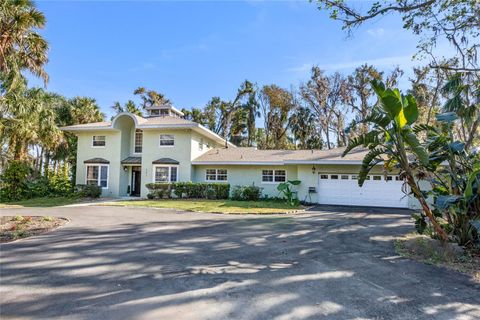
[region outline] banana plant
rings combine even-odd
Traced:
[[[293,190],[292,188],[293,186],[297,186],[302,182],[299,180],[288,180],[290,181],[280,183],[277,187],[277,190],[283,194],[284,198],[288,204],[292,206],[296,206],[299,204],[299,200],[296,198],[296,194]]]
[[[377,165],[382,164],[387,172],[398,168],[401,175],[410,188],[411,192],[418,201],[438,236],[444,241],[448,241],[448,236],[445,230],[443,229],[427,203],[424,192],[420,189],[418,182],[415,178],[415,169],[429,166],[429,155],[418,139],[412,127],[418,118],[418,108],[415,98],[410,94],[405,96],[397,89],[386,88],[382,82],[375,80],[370,83],[378,98],[378,102],[372,110],[372,114],[361,121],[352,123],[350,130],[358,124],[368,124],[372,129],[368,132],[350,140],[342,156],[344,156],[357,147],[369,148],[369,151],[363,159],[358,179],[359,187],[363,186],[369,172]]]

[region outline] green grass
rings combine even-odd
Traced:
[[[167,199],[165,200],[143,200],[121,201],[108,203],[104,203],[101,205],[126,206],[151,207],[156,208],[169,208],[188,211],[194,211],[220,213],[231,214],[231,213],[242,214],[262,214],[285,213],[295,210],[303,209],[301,206],[293,207],[282,202],[272,201],[244,201],[222,200],[173,200]]]
[[[79,198],[65,197],[54,197],[50,198],[46,197],[44,198],[36,198],[25,200],[4,203],[0,203],[0,208],[24,207],[50,207],[61,206],[75,203],[82,202],[83,199]]]

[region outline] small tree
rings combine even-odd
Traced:
[[[370,150],[363,160],[359,175],[358,184],[362,186],[368,174],[373,167],[383,162],[384,167],[388,172],[396,168],[400,170],[400,175],[404,178],[412,193],[419,202],[425,214],[430,221],[435,231],[444,242],[448,239],[447,233],[441,226],[427,203],[424,193],[420,189],[418,182],[415,178],[415,169],[424,166],[428,166],[429,160],[429,155],[416,136],[412,128],[418,117],[418,110],[415,98],[411,95],[403,96],[398,89],[386,89],[382,82],[374,80],[371,85],[378,97],[378,103],[372,110],[371,115],[360,121],[351,125],[354,126],[359,123],[372,125],[372,129],[368,132],[350,140],[343,156],[347,154],[353,149],[361,146],[366,147]]]

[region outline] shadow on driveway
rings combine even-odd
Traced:
[[[480,317],[479,287],[462,274],[400,258],[394,253],[392,238],[412,230],[408,210],[371,212],[367,209],[331,207],[300,216],[228,216],[192,213],[180,214],[162,210],[109,207],[68,208],[73,222],[92,216],[102,219],[104,225],[76,223],[35,239],[2,245],[1,260],[1,319],[21,317],[34,318],[129,319],[314,319],[322,317],[334,319],[361,318],[390,319],[474,319]],[[67,208],[56,210],[57,215],[67,215]],[[135,223],[126,223],[136,217]]]

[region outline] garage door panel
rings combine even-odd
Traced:
[[[393,207],[408,207],[408,200],[402,191],[402,181],[397,181],[394,176],[391,181],[385,181],[383,176],[376,176],[375,181],[372,175],[369,180],[366,180],[362,188],[358,186],[358,180],[352,179],[351,173],[348,180],[344,180],[340,179],[341,174],[335,174],[334,177],[339,179],[331,179],[331,173],[326,180],[320,178],[328,175],[321,174],[319,177],[319,204],[346,205],[372,206]]]

